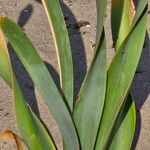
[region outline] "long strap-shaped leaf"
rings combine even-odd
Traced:
[[[64,19],[62,11],[58,0],[42,0],[50,25],[54,39],[55,44],[58,56],[58,61],[60,69],[60,76],[61,86],[67,101],[71,111],[73,110],[73,92],[74,86],[73,81],[73,67],[71,50],[67,30]]]
[[[101,117],[102,112],[104,103],[106,86],[106,71],[107,73],[106,66],[107,62],[106,57],[105,37],[104,33],[102,34],[103,25],[106,7],[106,0],[97,0],[97,10],[98,16],[97,25],[98,23],[97,30],[97,37],[96,42],[97,48],[95,52],[95,55],[93,59],[92,63],[83,83],[80,91],[78,97],[78,99],[75,106],[74,115],[74,119],[75,123],[78,133],[80,139],[81,145],[82,150],[90,150],[94,148],[96,137],[98,130],[99,124]]]
[[[99,42],[101,38],[102,31],[103,29],[105,16],[107,3],[107,0],[96,0],[97,14],[97,28],[96,37],[95,52],[98,50]]]
[[[120,15],[115,18],[116,20],[120,20],[116,22],[111,22],[115,24],[113,27],[112,25],[113,35],[114,36],[113,39],[115,44],[119,42],[119,44],[115,46],[115,50],[117,51],[124,45],[124,41],[128,39],[128,37],[134,29],[134,28],[136,25],[136,24],[140,18],[145,8],[148,3],[148,0],[141,0],[138,2],[138,6],[136,10],[137,11],[133,10],[135,9],[135,7],[133,3],[132,0],[131,0],[126,3],[125,4],[127,5],[123,7],[125,8],[129,10],[128,11],[126,15],[121,15],[121,18],[119,18],[120,16]],[[122,19],[123,17],[123,19],[124,28],[121,27],[121,23],[119,21],[121,21],[120,19]],[[113,29],[117,29],[116,28],[115,26],[116,25],[117,26],[119,27],[119,31],[117,30],[113,30]],[[129,2],[130,3],[131,7],[131,10],[130,7],[127,8],[127,6]],[[116,14],[114,13],[112,13],[112,17],[115,17]],[[115,11],[118,8],[119,10],[119,7],[116,7],[117,8],[113,10]],[[127,33],[122,35],[121,32],[125,33]],[[128,23],[126,22],[132,22],[132,24]],[[128,19],[128,21],[125,21],[125,19]],[[136,12],[135,17],[134,14],[135,12]],[[120,36],[120,37],[118,36],[119,34]],[[116,1],[118,0],[113,0]],[[123,40],[118,40],[121,39]],[[123,3],[121,3],[123,4],[125,3]],[[120,6],[122,7],[124,6],[122,6]],[[120,27],[119,25],[120,23]],[[113,32],[115,31],[115,33]],[[120,48],[119,46],[120,44]],[[134,15],[134,18],[133,17]]]
[[[125,39],[129,33],[132,23],[134,16],[135,11],[134,6],[132,0],[112,0],[111,18],[112,33],[113,37],[113,42],[116,50],[117,49],[118,49]]]
[[[134,135],[136,121],[135,105],[130,92],[129,93],[127,97],[128,97],[125,103],[125,107],[124,104],[121,109],[122,113],[119,116],[119,120],[117,117],[117,125],[114,126],[115,130],[115,136],[111,134],[111,136],[109,140],[113,142],[110,144],[108,144],[111,150],[121,150],[119,149],[129,150],[131,146]],[[130,32],[131,26],[132,26],[132,22],[134,18],[135,12],[135,8],[133,3],[132,0],[128,1],[124,0],[122,0],[120,5],[119,6],[116,2],[116,0],[112,0],[112,7],[111,12],[112,10],[111,16],[112,14],[111,22],[113,34],[112,33],[114,45],[115,47],[115,51],[116,51],[120,50],[118,49],[126,38]],[[120,8],[122,8],[122,10],[126,10],[121,13],[117,13],[120,12]],[[116,26],[117,28],[119,30],[116,30]],[[119,16],[115,15],[118,14],[119,14]],[[116,46],[115,44],[116,42]]]
[[[119,113],[119,118],[115,126],[114,132],[113,139],[109,139],[112,140],[110,145],[108,145],[109,149],[112,150],[130,150],[131,148],[132,143],[135,129],[136,119],[135,103],[134,103],[133,99],[130,94],[129,95],[125,103],[125,106],[123,106],[123,111],[120,115]]]
[[[75,128],[68,110],[54,82],[42,60],[38,54],[34,46],[30,41],[26,35],[24,33],[20,27],[10,20],[6,18],[1,18],[0,21],[0,27],[2,31],[5,35],[13,47],[16,53],[23,64],[25,68],[29,74],[35,85],[41,94],[43,98],[46,102],[52,113],[61,131],[63,137],[64,145],[65,149],[69,150],[71,149],[78,150],[79,148],[78,140]]]
[[[80,138],[82,150],[89,150],[93,149],[96,138],[97,133],[102,112],[104,103],[106,86],[106,50],[104,37],[103,36],[101,45],[99,45],[99,49],[100,51],[95,57],[88,74],[84,82],[85,82],[81,89],[75,108],[74,115],[74,119],[77,130]]]
[[[31,150],[35,150],[36,149],[38,150],[45,149],[49,150],[47,149],[55,150],[55,147],[48,134],[43,126],[38,119],[30,110],[25,102],[25,100],[21,92],[13,71],[10,60],[7,48],[2,32],[0,32],[0,74],[12,89],[13,91],[14,106],[17,120],[18,126],[25,141],[27,145]]]
[[[146,31],[146,22],[147,18],[146,11],[144,11],[144,13],[141,17],[139,21],[137,23],[134,29],[131,33],[129,37],[126,41],[123,48],[117,52],[109,68],[108,73],[107,91],[106,96],[106,100],[103,114],[101,122],[100,128],[96,145],[96,150],[103,149],[106,147],[113,126],[120,109],[124,101],[126,95],[129,89],[131,83],[138,63],[141,53]],[[135,43],[136,40],[136,45]]]
[[[126,107],[122,106],[122,113],[120,114],[119,119],[117,125],[115,125],[115,132],[114,130],[115,136],[114,136],[112,132],[107,147],[108,148],[116,150],[125,149],[130,149],[135,129],[135,107],[134,102],[130,96],[129,96],[127,100],[126,101],[125,106]],[[126,37],[129,33],[132,23],[132,21],[134,17],[134,7],[132,3],[132,1],[117,0],[113,0],[112,3],[112,14],[111,12],[112,17],[111,20],[112,18],[111,24],[112,22],[112,27],[113,39],[115,47],[115,50],[117,50],[125,39]],[[131,129],[127,131],[129,132],[126,132],[127,128],[129,128]],[[128,140],[122,140],[123,138],[125,139],[126,138]],[[133,103],[133,105],[129,105],[132,103]]]
[[[136,24],[141,15],[145,8],[148,3],[148,0],[139,0],[137,10],[135,11],[137,11],[133,21],[132,27],[133,29]]]

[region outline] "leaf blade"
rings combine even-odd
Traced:
[[[103,108],[104,102],[106,83],[106,52],[104,36],[102,40],[102,45],[99,47],[100,51],[94,59],[93,64],[92,64],[87,76],[86,77],[85,82],[79,94],[78,100],[75,107],[74,116],[74,120],[79,136],[81,144],[82,149],[85,150],[91,150],[94,146],[101,116]]]
[[[121,45],[129,33],[129,32],[131,28],[132,23],[134,16],[135,11],[134,10],[134,6],[132,0],[126,1],[127,0],[122,0],[120,3],[120,0],[112,0],[111,17],[111,25],[113,38],[113,42],[115,47],[115,50],[118,51]]]
[[[126,41],[124,47],[122,47],[122,49],[118,51],[113,60],[109,68],[108,73],[108,81],[107,86],[106,101],[100,127],[96,144],[96,149],[102,149],[106,147],[113,125],[116,119],[118,113],[122,105],[124,99],[129,88],[135,72],[141,53],[146,31],[146,11],[145,11],[139,22],[137,24],[133,31],[129,37]],[[137,42],[138,41],[136,44],[134,44],[135,38]],[[139,33],[141,35],[139,39],[138,37]],[[131,53],[131,48],[132,50],[132,56]],[[121,84],[122,86],[119,85]]]
[[[95,54],[89,70],[82,84],[75,107],[73,116],[75,124],[77,129],[81,144],[81,149],[86,150],[90,150],[94,148],[94,146],[101,116],[103,108],[105,96],[106,84],[106,77],[107,72],[106,67],[107,69],[106,63],[107,59],[106,58],[106,48],[105,37],[103,27],[105,15],[107,1],[105,0],[97,0],[97,30],[96,43],[95,50]]]
[[[57,53],[58,58],[58,62],[60,70],[60,78],[61,86],[67,101],[71,111],[73,110],[73,92],[74,88],[73,73],[73,66],[71,50],[68,34],[65,23],[62,11],[58,0],[42,0],[48,19],[52,32]]]
[[[12,89],[13,91],[13,99],[16,116],[17,122],[22,135],[28,147],[32,149],[38,149],[42,148],[55,150],[55,147],[51,139],[43,126],[37,118],[36,120],[32,117],[32,113],[25,102],[25,100],[23,97],[20,89],[14,74],[13,71],[10,60],[9,55],[6,44],[5,40],[1,31],[0,32],[0,58],[1,56],[0,65],[0,74]],[[36,140],[32,138],[33,137],[37,138],[36,139]],[[17,142],[18,142],[17,138],[16,141]],[[17,146],[20,147],[20,145]]]
[[[0,27],[3,32],[13,47],[15,51],[25,68],[29,74],[35,85],[40,92],[43,98],[47,104],[53,115],[62,133],[65,148],[68,149],[72,148],[72,144],[73,145],[75,150],[79,149],[79,146],[78,139],[74,125],[72,119],[63,99],[62,98],[55,84],[46,67],[42,60],[38,54],[35,47],[24,33],[21,28],[12,21],[6,18],[1,18],[0,21]]]
[[[107,3],[107,0],[96,0],[97,14],[97,27],[96,38],[95,51],[97,51],[99,42],[100,41],[103,30],[105,16]]]
[[[132,142],[134,135],[136,120],[136,115],[135,104],[133,99],[131,95],[129,94],[125,103],[125,106],[123,107],[123,111],[119,116],[119,120],[118,118],[117,123],[115,127],[115,133],[109,148],[111,150],[130,150],[131,148]]]
[[[130,149],[132,142],[134,134],[136,121],[135,116],[136,116],[135,109],[134,101],[133,100],[130,92],[129,91],[127,98],[126,103],[125,101],[125,106],[123,105],[120,111],[120,113],[118,117],[117,118],[117,122],[113,128],[113,130],[109,139],[110,142],[108,142],[112,144],[108,144],[109,149]],[[117,52],[122,44],[129,34],[131,29],[132,24],[135,14],[135,7],[132,0],[128,1],[121,1],[121,3],[119,6],[117,0],[113,0],[112,3],[111,15],[112,15],[111,21],[112,33],[115,50]],[[121,11],[124,11],[121,13],[117,13]],[[126,132],[127,128],[129,130]]]

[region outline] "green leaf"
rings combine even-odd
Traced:
[[[104,110],[103,114],[96,144],[96,150],[103,149],[106,147],[111,133],[111,131],[116,120],[118,114],[126,96],[132,82],[137,65],[138,64],[142,49],[145,37],[146,30],[146,26],[147,14],[144,10],[143,14],[128,38],[124,43],[120,50],[117,52],[108,70],[107,87],[106,98]]]
[[[117,122],[115,126],[114,132],[114,136],[110,145],[109,144],[109,149],[112,150],[130,150],[131,148],[133,138],[135,129],[136,119],[136,114],[134,101],[130,94],[129,95],[125,103],[125,107],[124,105],[122,109],[123,111],[123,112],[119,114],[119,116]]]
[[[97,19],[98,17],[97,24],[97,34],[96,45],[95,54],[92,63],[83,83],[77,99],[74,111],[74,117],[73,115],[74,120],[78,133],[80,139],[81,147],[82,150],[90,150],[94,148],[96,137],[98,130],[101,117],[103,109],[105,97],[106,83],[107,64],[106,53],[106,47],[104,31],[102,35],[102,32],[104,20],[105,15],[106,5],[107,4],[105,0],[99,0],[101,1],[97,1],[97,12],[98,14]]]
[[[123,0],[120,2],[120,0],[114,0],[112,1],[111,22],[112,30],[113,40],[115,48],[115,49],[117,52],[125,40],[130,34],[134,28],[137,22],[145,8],[148,2],[147,0],[143,0],[138,2],[138,6],[136,11],[135,8],[135,7],[132,1],[133,0],[125,1],[127,0]],[[120,4],[118,5],[119,2]]]
[[[62,89],[67,101],[71,111],[73,110],[73,92],[74,88],[73,79],[73,67],[71,49],[70,44],[68,36],[67,30],[64,19],[62,11],[58,0],[42,0],[50,25],[54,39],[55,46],[57,51],[59,68],[60,68],[60,77],[61,85]]]
[[[118,50],[125,39],[129,33],[132,23],[134,16],[134,6],[132,0],[112,0],[111,18],[112,33],[113,37],[113,42],[116,50]]]
[[[4,77],[3,78],[13,90],[13,99],[16,116],[18,126],[25,141],[27,145],[31,150],[35,149],[39,150],[43,149],[48,150],[48,149],[55,150],[55,147],[51,139],[43,126],[35,115],[30,110],[27,105],[23,96],[20,89],[14,74],[13,71],[10,60],[5,40],[1,31],[0,32],[0,76]]]
[[[128,97],[125,103],[125,106],[121,106],[123,107],[121,109],[122,113],[120,113],[118,119],[117,117],[117,122],[113,129],[113,133],[111,133],[111,135],[109,139],[109,141],[112,141],[112,143],[107,145],[113,150],[125,149],[125,150],[130,149],[134,135],[136,120],[135,106],[130,91],[127,97]],[[132,0],[128,1],[124,0],[120,2],[122,2],[119,6],[116,0],[113,0],[112,3],[112,15],[111,22],[113,34],[112,33],[114,45],[115,47],[115,51],[118,51],[121,45],[127,37],[130,32],[135,13],[134,12],[134,6]],[[121,11],[124,11],[121,13],[117,13]],[[115,137],[114,135],[115,133]]]
[[[105,16],[106,12],[107,0],[96,0],[97,14],[97,28],[96,37],[95,52],[98,50],[99,42],[101,38],[101,36],[103,29]]]
[[[80,138],[81,146],[83,150],[89,150],[93,149],[96,138],[97,133],[102,112],[104,103],[106,86],[106,52],[104,36],[101,43],[99,47],[100,52],[96,55],[90,68],[90,69],[79,94],[74,113],[74,121]]]
[[[148,0],[140,0],[138,3],[138,5],[135,17],[134,18],[133,24],[132,25],[132,29],[133,29],[137,22],[141,16],[141,15],[148,3]]]
[[[77,136],[75,128],[72,119],[68,110],[55,84],[46,67],[36,50],[36,49],[25,34],[20,27],[10,20],[6,18],[1,18],[0,21],[0,27],[2,31],[5,35],[13,47],[15,51],[25,68],[29,74],[35,85],[41,94],[43,98],[47,104],[53,115],[61,131],[63,137],[64,145],[65,149],[68,150],[72,149],[77,150],[79,149],[79,145]],[[71,146],[74,145],[73,147]]]

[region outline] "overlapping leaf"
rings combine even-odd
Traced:
[[[96,145],[96,149],[98,150],[100,149],[104,149],[107,145],[113,126],[118,115],[120,109],[123,103],[130,86],[141,54],[142,48],[144,41],[146,29],[146,12],[145,9],[133,30],[125,41],[121,48],[120,49],[116,54],[109,68],[108,73],[107,91],[106,96],[106,101],[102,118],[100,128]],[[135,43],[136,40],[136,45]]]
[[[114,132],[112,132],[107,145],[107,148],[114,149],[114,150],[121,149],[130,149],[134,133],[135,127],[135,109],[134,102],[130,96],[129,96],[125,103],[125,106],[127,107],[122,106],[122,109],[120,114],[117,120],[119,123],[115,124],[115,127]],[[134,14],[135,12],[133,11],[134,5],[133,7],[132,1],[123,1],[113,0],[112,3],[112,11],[111,15],[112,15],[111,21],[112,27],[112,34],[115,48],[116,52],[120,46],[125,39],[127,35],[128,35],[131,28],[133,17],[134,19]],[[128,128],[130,128],[130,132],[126,132],[127,127]],[[127,140],[122,140],[122,139],[124,135],[124,139],[126,138]],[[133,105],[129,105],[132,103],[133,103]],[[119,6],[118,4],[119,1]],[[128,119],[123,119],[126,118]]]
[[[136,116],[135,105],[133,99],[129,93],[129,95],[127,99],[126,98],[125,107],[123,104],[122,113],[121,111],[118,117],[117,122],[114,129],[112,137],[111,142],[108,146],[110,150],[130,150],[131,148],[132,143],[135,129],[136,120]]]
[[[134,18],[133,25],[132,23],[132,28],[134,28],[134,27],[139,19],[140,19],[141,15],[145,8],[148,3],[148,0],[140,0],[138,3],[138,4],[135,17]]]
[[[23,96],[21,92],[13,71],[10,60],[6,45],[2,32],[0,32],[0,74],[12,89],[13,91],[13,96],[14,102],[13,100],[18,126],[23,137],[27,145],[30,149],[50,149],[55,150],[55,147],[48,134],[43,126],[38,119],[31,111],[28,107]],[[18,144],[18,148],[22,147],[21,146],[19,142]],[[16,138],[16,142],[18,141]]]
[[[97,32],[96,47],[95,55],[93,59],[92,63],[83,83],[80,91],[78,97],[78,99],[75,106],[74,114],[74,118],[75,124],[77,129],[81,144],[81,149],[86,150],[90,150],[94,148],[97,132],[98,130],[104,103],[106,86],[106,71],[107,73],[106,66],[107,63],[106,56],[105,38],[104,31],[102,35],[102,33],[104,18],[105,17],[106,1],[104,0],[99,0],[101,1],[97,1],[98,13],[97,25],[98,23]]]
[[[97,20],[98,24],[97,29],[97,34],[95,52],[92,63],[83,83],[75,106],[73,117],[80,141],[81,147],[79,145],[77,134],[69,111],[73,109],[73,72],[71,51],[67,31],[60,6],[58,0],[42,0],[47,14],[52,31],[58,55],[58,59],[61,73],[60,77],[62,90],[66,98],[64,101],[49,73],[37,52],[34,46],[23,32],[20,27],[10,20],[6,18],[0,18],[0,27],[2,32],[0,38],[0,74],[8,84],[12,87],[14,94],[14,103],[17,121],[21,132],[29,148],[34,149],[55,149],[54,145],[43,126],[38,119],[27,106],[23,97],[12,69],[9,56],[3,36],[4,34],[13,47],[16,53],[26,69],[43,98],[52,112],[59,126],[63,137],[64,147],[65,150],[77,150],[81,148],[83,150],[90,150],[95,148],[97,150],[108,148],[114,150],[125,149],[130,149],[131,143],[133,136],[135,125],[135,106],[130,94],[125,103],[125,99],[127,95],[140,57],[146,29],[146,10],[147,0],[140,1],[137,8],[137,12],[133,22],[133,17],[131,8],[132,4],[132,0],[128,1],[124,0],[113,0],[112,19],[113,38],[114,40],[116,50],[116,54],[108,70],[108,77],[107,75],[105,37],[103,30],[103,25],[107,0],[97,0]],[[106,75],[107,77],[107,88],[106,87]]]
[[[96,37],[95,52],[98,50],[99,42],[100,41],[103,28],[104,24],[105,15],[107,3],[107,0],[96,0],[97,14],[97,28]]]
[[[125,106],[123,105],[121,109],[122,113],[120,113],[118,119],[117,117],[117,122],[119,122],[119,126],[118,123],[114,126],[115,130],[114,132],[115,136],[111,134],[109,141],[112,141],[112,143],[107,145],[111,146],[110,147],[110,149],[118,150],[121,149],[130,149],[134,134],[136,121],[135,105],[130,92],[129,93],[127,97],[128,97],[125,101]],[[111,22],[113,34],[112,35],[116,53],[119,49],[119,48],[130,32],[131,28],[135,13],[135,8],[133,3],[132,0],[128,1],[125,1],[123,0],[121,5],[116,4],[116,0],[113,0],[112,3],[112,10],[111,16],[112,14]],[[122,11],[123,10],[126,10],[121,13],[117,13],[120,12],[120,7]],[[115,15],[118,14],[119,14],[119,16]],[[127,130],[128,128],[128,132]],[[126,137],[126,141],[125,139]]]
[[[63,14],[60,7],[59,2],[58,0],[42,0],[50,25],[54,39],[56,49],[58,56],[58,61],[60,69],[60,76],[61,86],[67,101],[71,111],[73,110],[73,92],[74,88],[73,79],[73,69],[72,56],[71,51],[70,44],[66,27],[64,19]]]
[[[1,18],[0,21],[0,27],[2,31],[5,35],[13,47],[15,51],[25,68],[29,74],[35,85],[41,94],[43,98],[46,102],[52,113],[57,122],[62,134],[64,143],[64,147],[68,150],[73,149],[77,150],[79,147],[78,140],[75,128],[68,110],[56,86],[47,69],[42,60],[38,54],[34,46],[30,41],[26,35],[24,33],[20,27],[10,20],[6,18]],[[17,112],[16,114],[21,116],[21,112]],[[17,93],[19,91],[16,91],[16,95]],[[26,133],[26,130],[23,131]],[[23,116],[22,119],[24,118]],[[71,146],[74,145],[73,147]]]
[[[129,33],[132,23],[134,16],[135,10],[132,0],[112,0],[111,18],[112,32],[113,42],[116,50],[117,49],[118,49],[125,39]]]

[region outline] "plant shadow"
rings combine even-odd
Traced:
[[[70,9],[62,2],[61,1],[61,6],[64,14],[64,18],[66,22],[67,27],[70,41],[71,45],[73,59],[74,73],[74,96],[75,98],[79,90],[87,69],[86,66],[86,58],[84,46],[82,38],[79,29],[75,29],[74,27],[77,21],[74,15]],[[35,94],[35,89],[34,84],[31,79],[21,62],[15,53],[10,43],[8,43],[8,47],[11,59],[12,64],[18,81],[23,94],[28,104],[36,115],[40,118],[40,115],[37,100]],[[33,6],[29,3],[21,12],[17,22],[24,30],[24,27],[32,15],[33,11]],[[58,88],[60,89],[60,83],[59,76],[57,72],[52,65],[46,62],[44,62],[51,75],[55,82]],[[41,0],[37,1],[41,3]]]
[[[71,45],[73,61],[74,73],[74,99],[76,99],[76,97],[80,88],[85,75],[87,71],[87,63],[85,51],[84,45],[81,34],[79,28],[76,28],[77,21],[72,11],[64,2],[60,1],[61,6],[64,16],[64,17],[68,31],[70,41]],[[41,0],[33,0],[36,1],[42,4]]]
[[[17,79],[19,83],[19,85],[22,91],[22,93],[26,100],[28,104],[34,113],[38,116],[40,116],[38,107],[35,94],[34,91],[34,85],[30,77],[26,71],[18,57],[15,53],[13,49],[13,48],[9,42],[8,44],[8,48],[11,60],[12,65]],[[30,4],[28,4],[21,12],[17,22],[21,27],[22,28],[24,27],[30,18],[33,12],[33,6]]]
[[[132,94],[134,98],[136,105],[137,111],[136,109],[137,118],[136,129],[133,144],[132,149],[136,149],[136,148],[140,134],[141,128],[141,115],[140,111],[143,105],[147,99],[150,93],[150,79],[149,81],[150,75],[150,41],[148,33],[146,33],[145,42],[143,48],[143,50],[138,67],[136,72],[135,75],[132,87]]]

